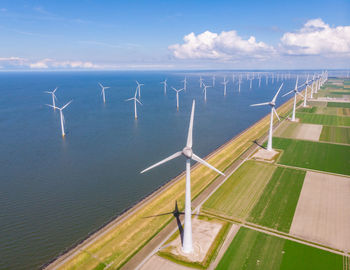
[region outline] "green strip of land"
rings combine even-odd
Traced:
[[[219,270],[255,270],[309,270],[313,269],[322,270],[343,270],[343,261],[342,256],[319,249],[281,238],[245,228],[241,228],[228,248],[216,269]]]
[[[350,108],[350,101],[349,103],[333,102],[328,102],[327,106],[330,107],[337,107]]]
[[[350,126],[350,117],[344,117],[333,115],[328,115],[318,114],[308,113],[296,112],[296,117],[300,119],[302,123],[307,123],[324,125],[333,126]]]
[[[248,221],[288,233],[291,225],[305,176],[305,171],[288,168],[278,167],[271,178],[258,202],[252,210],[248,219]]]
[[[278,163],[286,165],[317,170],[348,175],[350,175],[350,146],[326,143],[315,142],[311,141],[295,140],[292,139],[273,137],[273,148],[283,150],[283,153],[278,162]]]
[[[320,141],[324,141],[338,143],[350,144],[350,128],[341,127],[327,126],[323,126],[322,131],[320,137]]]

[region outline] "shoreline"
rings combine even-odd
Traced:
[[[83,247],[86,248],[93,244],[94,242],[124,221],[141,208],[154,199],[158,195],[172,187],[175,184],[185,175],[185,170],[178,175],[156,189],[142,198],[137,202],[124,210],[118,215],[113,217],[103,224],[98,229],[94,230],[81,240],[66,249],[53,258],[48,262],[44,264],[39,268],[43,269],[56,269],[69,260],[82,250]],[[253,124],[242,131],[215,149],[203,158],[206,160],[212,157],[246,133],[260,124],[264,119],[268,118],[270,114],[268,114],[262,117]],[[229,167],[245,153],[254,144],[253,140],[249,145],[247,144],[244,150],[235,158],[225,170]],[[293,99],[293,97],[279,106],[277,109],[287,106]],[[197,196],[198,196],[212,185],[215,179],[207,185]],[[156,236],[152,236],[144,245],[140,247],[136,253],[140,251],[149,242]],[[197,163],[191,166],[191,171],[197,168],[201,164]],[[257,140],[266,136],[266,130],[260,137],[256,138]],[[130,254],[131,257],[124,262],[123,265],[129,261],[135,254]],[[160,231],[164,229],[171,221],[171,220],[163,226]],[[260,130],[267,127],[265,125],[258,130]]]

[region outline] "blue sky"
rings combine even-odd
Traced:
[[[102,1],[31,1],[1,0],[0,5],[0,66],[3,70],[18,69],[150,69],[237,68],[349,68],[350,42],[350,0],[322,1]],[[193,32],[191,40],[186,43],[183,38]],[[316,19],[309,26],[305,27],[306,22]],[[281,38],[287,33],[292,33],[284,38],[282,43]],[[312,44],[325,44],[318,48]],[[336,40],[336,44],[330,44],[331,40]],[[231,34],[221,35],[223,31]]]

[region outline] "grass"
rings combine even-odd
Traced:
[[[346,108],[350,108],[350,101],[349,103],[333,102],[328,102],[327,107],[339,107]]]
[[[217,214],[239,219],[245,219],[258,200],[276,167],[265,163],[251,161],[247,161],[234,173],[226,181],[203,205],[202,210]]]
[[[317,109],[317,107],[313,107],[309,108],[305,107],[307,108],[302,107],[298,109],[298,112],[311,113],[315,113]]]
[[[300,119],[302,123],[307,123],[324,125],[333,126],[350,126],[350,117],[339,116],[333,115],[313,114],[309,113],[304,113],[296,112],[296,117]]]
[[[111,263],[111,268],[119,268],[123,265],[136,253],[144,246],[163,228],[171,221],[172,216],[164,216],[152,219],[145,219],[144,216],[150,216],[172,211],[174,201],[178,201],[180,211],[184,204],[185,178],[181,177],[176,183],[162,191],[146,203],[145,203],[134,213],[114,227],[107,233],[92,243],[86,250],[86,252],[75,249],[76,253],[71,258],[61,265],[59,269],[93,269],[100,264],[94,257],[98,257],[100,261],[106,264]],[[211,157],[207,161],[219,169],[223,171],[229,166],[252,145],[254,140],[260,137],[267,132],[269,124],[269,115],[267,115],[236,138],[228,143]],[[192,199],[197,196],[209,185],[214,181],[217,176],[215,172],[202,166],[199,166],[191,171],[191,177]],[[292,108],[293,100],[291,99],[276,110],[282,117],[287,115]],[[55,266],[55,262],[51,265]]]
[[[278,162],[278,163],[286,165],[317,170],[341,174],[350,175],[350,146],[316,142],[310,141],[297,140],[275,137],[277,138],[273,138],[273,148],[283,150],[283,153]]]
[[[257,203],[250,213],[248,221],[267,227],[288,233],[291,225],[305,176],[305,171],[292,169],[288,168],[278,167],[275,171],[269,182],[266,186],[262,195]]]
[[[348,91],[334,91],[330,93],[333,93],[331,94],[340,95],[350,95],[350,92]]]
[[[312,269],[323,270],[343,270],[342,256],[319,249],[281,238],[245,228],[241,228],[233,240],[216,269],[219,270],[233,269],[238,270],[252,270],[256,269],[263,270],[308,270]]]
[[[324,141],[338,143],[350,144],[350,128],[339,127],[329,126],[323,126],[323,128],[320,137],[320,141]]]

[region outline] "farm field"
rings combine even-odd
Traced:
[[[323,171],[347,175],[350,175],[350,146],[309,141],[295,140],[291,139],[274,137],[273,140],[273,147],[276,149],[280,149],[284,151],[278,162],[280,164]]]
[[[208,211],[230,217],[241,219],[245,219],[260,197],[266,185],[270,179],[276,167],[272,165],[264,163],[251,161],[247,161],[235,172],[231,176],[204,204],[202,208],[203,211]]]
[[[350,187],[350,178],[348,177],[308,171],[305,178],[298,203],[290,230],[290,234],[298,236],[313,242],[317,242],[330,247],[342,250],[350,250]]]
[[[305,175],[305,171],[279,167],[275,171],[269,182],[266,186],[263,193],[255,206],[250,213],[248,221],[267,227],[288,233],[290,228],[303,184]]]
[[[346,116],[350,116],[350,108],[332,107],[321,107],[313,106],[315,107],[307,108],[302,108],[298,109],[298,112],[308,113],[325,114],[331,115]]]
[[[320,137],[320,141],[324,141],[338,143],[350,144],[350,128],[341,127],[327,126],[323,126],[323,128]]]
[[[349,103],[343,102],[345,103],[339,102],[328,102],[327,107],[339,107],[346,108],[350,108],[350,101]]]
[[[216,269],[219,270],[233,269],[238,270],[252,270],[256,269],[263,270],[275,270],[279,269],[284,270],[308,270],[312,269],[323,270],[339,270],[343,269],[343,261],[342,256],[319,249],[281,238],[242,227],[237,233]]]
[[[287,121],[286,121],[275,131],[274,136],[278,137],[289,138],[299,139],[306,140],[311,140],[318,141],[321,133],[322,131],[322,125],[309,124],[295,123]]]
[[[300,119],[301,123],[305,123],[316,124],[334,126],[350,126],[350,117],[332,115],[318,114],[310,113],[306,113],[296,112],[296,117]]]

